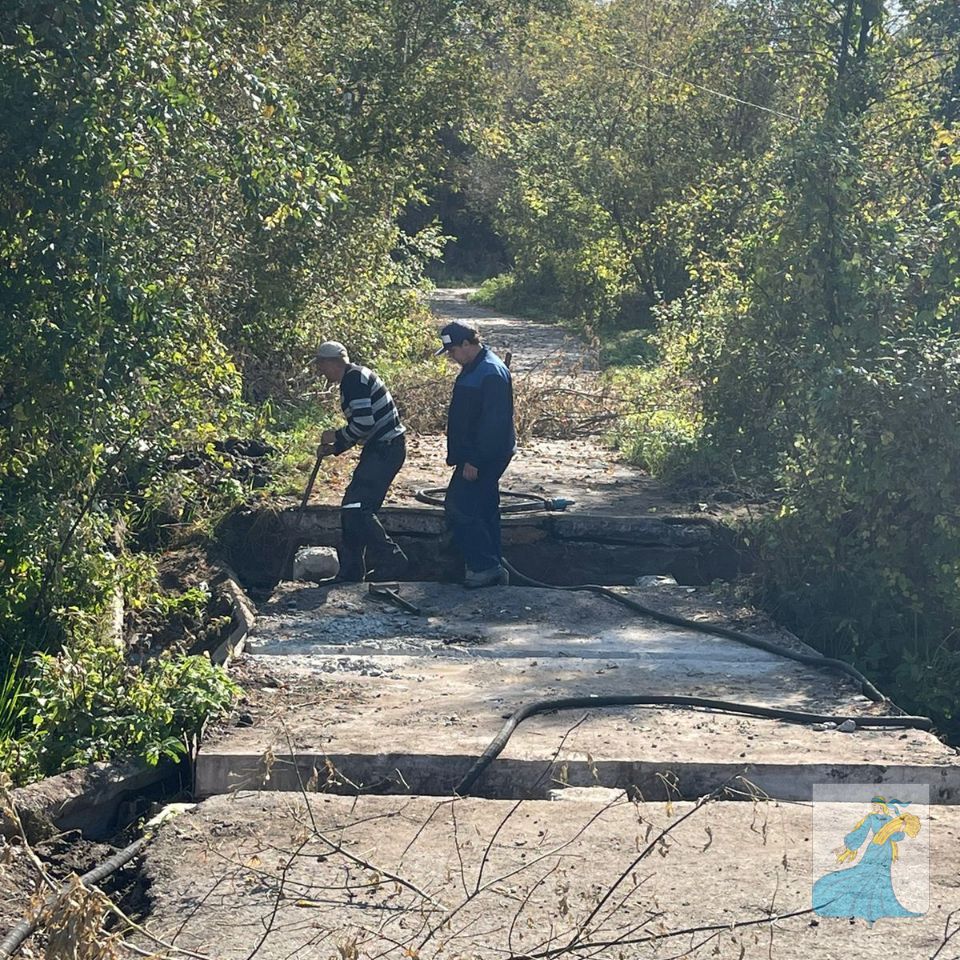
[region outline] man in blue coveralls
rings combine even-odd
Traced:
[[[465,586],[472,588],[509,583],[508,574],[502,563],[499,505],[499,480],[516,450],[512,382],[510,372],[500,358],[481,343],[476,329],[463,322],[451,322],[441,329],[442,346],[436,354],[446,353],[462,368],[454,384],[447,420],[447,464],[454,468],[445,496],[446,523],[466,562]]]

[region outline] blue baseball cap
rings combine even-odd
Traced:
[[[442,345],[434,354],[438,356],[448,351],[451,347],[460,345],[466,342],[475,342],[478,338],[478,331],[468,324],[456,320],[442,327],[440,334]]]

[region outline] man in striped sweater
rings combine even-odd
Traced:
[[[366,367],[350,363],[346,348],[340,342],[328,341],[319,346],[316,357],[317,367],[329,383],[339,383],[341,407],[347,422],[343,428],[323,432],[318,452],[320,456],[341,454],[358,443],[363,449],[341,504],[340,580],[363,581],[375,573],[379,579],[398,579],[405,571],[407,559],[400,547],[390,539],[377,517],[377,513],[394,478],[404,463],[406,454],[405,431],[391,395],[377,375]]]

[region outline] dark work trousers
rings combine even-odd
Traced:
[[[462,467],[456,467],[447,487],[444,506],[446,523],[456,545],[463,554],[467,569],[473,572],[487,571],[501,563],[501,537],[499,503],[499,480],[509,463],[508,459],[492,468],[481,468],[476,481],[466,481],[462,475]]]
[[[340,577],[349,580],[363,580],[369,569],[368,564],[375,568],[377,564],[392,564],[405,558],[403,552],[387,534],[376,515],[394,478],[404,463],[406,454],[405,435],[388,442],[374,442],[363,447],[351,480],[343,496],[341,507],[342,542],[340,552]]]

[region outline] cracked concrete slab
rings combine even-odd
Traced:
[[[370,600],[361,585],[325,587],[284,583],[264,610],[248,646],[256,661],[287,681],[260,699],[255,724],[226,730],[204,746],[196,765],[197,790],[203,797],[241,787],[295,788],[313,778],[335,788],[442,795],[450,792],[514,711],[530,701],[553,697],[678,694],[856,718],[886,712],[858,693],[852,680],[728,640],[660,624],[592,594],[498,587],[471,593],[455,585],[403,584],[403,595],[423,609],[419,618]],[[718,783],[743,778],[771,796],[805,801],[814,782],[929,782],[939,803],[960,802],[960,763],[955,752],[927,733],[904,729],[862,730],[849,734],[778,721],[675,707],[616,707],[548,713],[525,720],[475,788],[481,795],[499,797],[543,796],[557,782],[580,786],[637,787],[648,797],[662,797],[668,781],[684,796],[696,796]],[[674,587],[674,607],[685,615],[723,620],[725,614],[707,594],[688,594]],[[797,651],[804,646],[768,627],[768,636]]]
[[[931,806],[916,840],[901,843],[891,875],[897,896],[921,917],[866,920],[817,916],[812,911],[813,882],[836,863],[829,850],[864,814],[864,804],[843,804],[833,811],[841,834],[825,828],[823,808],[781,802],[636,804],[621,796],[584,792],[567,802],[464,800],[438,802],[425,797],[340,797],[267,793],[212,798],[166,826],[143,857],[152,905],[150,929],[182,949],[228,960],[256,955],[261,960],[295,958],[517,958],[594,955],[625,958],[710,957],[775,960],[918,960],[936,955],[951,927],[949,917],[960,905],[960,809]],[[938,957],[955,955],[948,944]]]

